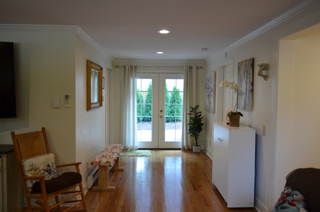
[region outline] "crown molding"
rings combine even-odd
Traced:
[[[285,22],[295,17],[308,10],[313,8],[317,5],[320,4],[320,0],[306,0],[296,5],[278,16],[271,21],[259,28],[242,38],[234,43],[215,53],[207,58],[208,59],[212,58],[219,54],[232,50],[249,41],[268,31]]]
[[[110,57],[110,56],[104,48],[103,48],[97,43],[81,29],[76,25],[42,25],[22,24],[0,24],[0,30],[24,31],[31,31],[52,32],[72,32],[77,34],[83,39],[91,45],[106,57]]]
[[[91,45],[104,55],[104,56],[108,57],[112,58],[111,57],[106,50],[102,47],[96,42],[88,35],[79,27],[78,27],[76,31],[77,36],[78,35],[88,43]]]
[[[204,60],[175,60],[165,59],[161,60],[153,59],[130,59],[116,58],[113,60],[113,64],[116,65],[142,65],[149,66],[147,65],[164,66],[185,65],[197,65],[204,66],[206,65],[206,61]]]
[[[47,31],[64,32],[68,31],[72,32],[76,32],[76,31],[79,27],[75,25],[42,25],[24,24],[0,24],[0,29],[5,30],[11,30],[30,31]]]

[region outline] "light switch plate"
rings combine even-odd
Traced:
[[[58,98],[54,98],[53,101],[53,107],[55,108],[59,108],[60,106],[60,99]]]

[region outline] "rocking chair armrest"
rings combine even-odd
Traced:
[[[77,162],[73,163],[60,165],[56,165],[56,168],[66,167],[71,166],[78,166],[82,163],[80,162]]]
[[[45,176],[46,175],[41,175],[39,176],[23,176],[23,179],[28,180],[44,180]]]

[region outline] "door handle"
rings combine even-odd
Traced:
[[[223,139],[219,138],[218,137],[218,141],[223,142]]]
[[[163,110],[160,110],[161,113]]]
[[[161,116],[160,114],[160,118],[163,118],[162,114]]]

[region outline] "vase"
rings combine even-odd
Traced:
[[[240,123],[240,115],[231,115],[233,116],[229,116],[229,126],[238,127],[239,127]]]
[[[232,110],[228,110],[226,113],[226,121],[229,126],[229,117],[228,115],[231,111],[232,113]]]
[[[200,145],[196,146],[193,146],[193,152],[196,153],[200,153],[201,147]]]

